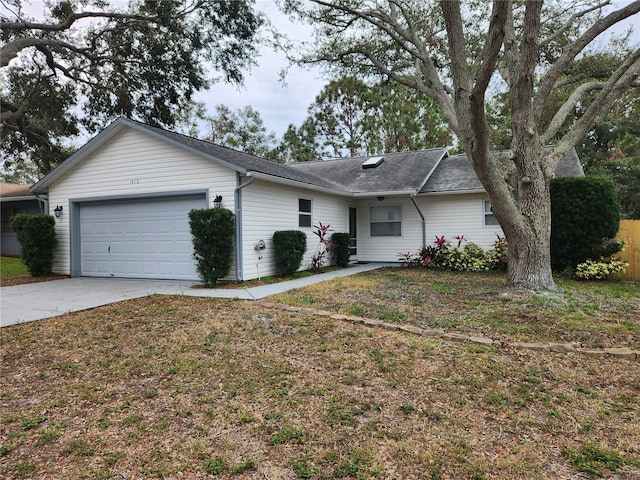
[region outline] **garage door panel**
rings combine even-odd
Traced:
[[[102,203],[82,204],[80,208],[81,262],[82,275],[93,276],[111,276],[135,278],[163,278],[196,280],[198,278],[193,258],[193,249],[188,219],[188,212],[193,209],[206,208],[205,194],[197,196]]]
[[[126,222],[125,223],[125,230],[127,234],[134,233],[140,233],[141,231],[141,227],[140,223],[135,221],[136,220],[131,220]]]

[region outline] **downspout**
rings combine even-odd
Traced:
[[[410,195],[411,200],[413,203],[417,211],[421,218],[422,228],[422,248],[426,248],[426,222],[425,218],[418,205],[415,199],[416,195],[415,193],[414,193]]]
[[[242,233],[242,196],[241,191],[253,183],[253,178],[250,171],[244,175],[249,179],[244,183],[240,183],[236,188],[234,192],[235,196],[236,222],[236,277],[237,281],[243,281],[243,262]],[[237,180],[240,182],[240,175]]]
[[[48,196],[47,194],[41,195],[43,194],[34,194],[34,197],[35,195],[37,201],[41,204],[41,213],[48,215],[49,213],[49,203]],[[41,198],[41,196],[43,197],[45,198]]]

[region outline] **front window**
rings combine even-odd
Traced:
[[[398,237],[402,235],[402,212],[400,204],[393,206],[370,206],[370,235],[373,237],[389,237],[387,236]]]
[[[484,226],[499,226],[499,223],[496,218],[492,210],[491,203],[488,199],[483,201],[484,221]]]
[[[305,199],[299,198],[299,227],[303,227],[310,228],[312,225],[311,211],[312,211],[311,207],[312,203],[310,199]]]
[[[2,207],[2,222],[1,229],[2,233],[12,233],[13,231],[11,225],[11,221],[14,216],[21,213],[19,208],[15,207]]]

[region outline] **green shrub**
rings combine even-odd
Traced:
[[[485,259],[486,265],[489,270],[500,270],[505,271],[507,267],[508,249],[507,240],[503,237],[498,237],[494,243],[493,248],[485,253]]]
[[[307,244],[307,238],[304,232],[296,230],[289,230],[285,231],[276,231],[273,235],[273,239],[276,268],[277,273],[282,276],[290,275],[296,272],[300,267]]]
[[[22,261],[27,267],[32,276],[41,276],[49,274],[52,272],[53,265],[57,243],[55,231],[55,220],[53,216],[40,214],[34,215],[18,214],[12,218],[11,223],[12,229],[16,232],[17,238],[21,246]]]
[[[340,233],[336,232],[331,236],[332,246],[332,251],[335,262],[337,266],[344,267],[348,266],[350,258],[350,247],[351,237],[349,233]]]
[[[210,287],[214,287],[219,279],[227,275],[231,266],[233,253],[233,238],[235,231],[235,216],[230,210],[219,208],[210,209],[191,210],[189,214],[189,221],[192,237],[197,271],[204,282]]]
[[[578,264],[575,274],[579,279],[588,280],[605,280],[617,273],[624,272],[629,264],[618,260],[612,260],[602,259],[598,262],[588,260],[584,263]]]
[[[447,252],[444,255],[443,265],[447,270],[458,271],[470,271],[474,272],[483,271],[488,269],[485,259],[485,252],[481,247],[474,243],[470,242],[463,247],[465,248],[453,247],[449,248]]]
[[[621,212],[614,183],[609,178],[589,177],[563,177],[552,180],[550,188],[551,200],[551,258],[553,270],[561,271],[569,268],[574,269],[577,265],[589,259],[595,259],[615,253],[615,242],[611,242],[618,232]]]
[[[467,240],[463,235],[453,237],[457,242],[456,247],[444,236],[436,236],[433,244],[422,248],[414,257],[411,252],[399,253],[402,265],[406,267],[413,266],[417,267],[441,269],[452,271],[473,271],[506,270],[507,262],[507,243],[505,238],[499,236],[494,244],[492,249],[486,252],[478,245]],[[468,242],[462,249],[461,246],[464,242]]]

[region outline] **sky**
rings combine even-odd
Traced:
[[[268,131],[276,133],[278,140],[284,134],[289,124],[294,124],[297,128],[307,116],[307,109],[329,80],[323,79],[319,70],[313,70],[289,65],[283,53],[274,51],[266,45],[260,48],[260,55],[257,59],[258,65],[253,67],[246,73],[244,86],[238,86],[222,83],[216,83],[207,92],[198,92],[195,100],[204,102],[209,114],[214,114],[216,105],[223,104],[235,111],[249,105],[259,112]],[[256,0],[256,8],[267,16],[279,32],[287,34],[291,40],[307,40],[311,33],[310,27],[292,23],[287,16],[280,12],[272,0]],[[284,67],[289,67],[284,84],[280,78],[280,72]]]

